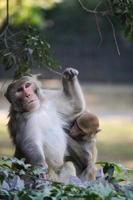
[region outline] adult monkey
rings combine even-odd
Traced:
[[[10,119],[8,125],[11,136],[15,145],[15,156],[19,158],[25,157],[28,162],[34,165],[48,167],[49,171],[53,169],[56,173],[63,166],[64,160],[64,155],[66,151],[66,147],[67,143],[65,133],[63,129],[66,125],[75,119],[79,114],[83,112],[85,105],[84,98],[77,78],[78,74],[78,71],[72,68],[67,68],[64,72],[62,77],[63,89],[59,91],[43,91],[40,86],[38,82],[31,76],[25,76],[19,79],[12,82],[9,86],[5,95],[11,104],[10,114],[9,112]],[[72,163],[70,167],[74,170]],[[68,168],[68,162],[67,165]]]

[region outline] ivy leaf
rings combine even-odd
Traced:
[[[8,191],[4,189],[0,188],[0,199],[8,199],[9,195],[10,195]]]
[[[5,179],[2,183],[1,188],[4,190],[8,191],[10,189],[9,185]]]
[[[44,175],[45,173],[46,175],[47,169],[46,168],[40,167],[32,167],[31,173],[32,175],[40,177],[40,176],[43,177]]]
[[[62,183],[58,183],[49,181],[46,181],[43,177],[42,179],[41,173],[44,173],[44,169],[39,168],[35,168],[30,165],[25,164],[23,160],[19,160],[16,158],[11,158],[5,157],[0,159],[0,172],[3,172],[3,179],[0,185],[0,199],[4,199],[9,200],[13,199],[16,200],[50,200],[79,200],[86,200],[90,199],[95,200],[133,200],[133,183],[127,184],[126,183],[122,184],[116,183],[117,178],[116,173],[116,171],[112,172],[117,164],[111,162],[101,161],[102,165],[107,167],[106,172],[109,177],[115,181],[102,180],[90,181],[86,183],[81,187],[76,186],[72,184],[66,185]],[[12,166],[13,163],[18,164],[20,169],[14,168]],[[124,172],[126,170],[123,168]],[[132,169],[131,172],[132,174]],[[121,173],[120,174],[121,177]]]
[[[26,164],[25,161],[25,159],[22,159],[20,160],[16,158],[13,158],[12,161],[13,167],[18,169],[22,169],[26,170],[30,168],[32,166],[30,164]]]
[[[97,194],[100,198],[101,196],[101,199],[105,199],[111,195],[112,193],[113,195],[113,186],[112,186],[106,182],[104,184],[100,183],[95,184],[91,184],[93,185],[89,187],[90,194],[91,193]]]
[[[17,176],[15,176],[11,179],[9,179],[9,183],[10,189],[12,189],[20,191],[24,188],[24,181],[20,179],[20,177],[16,175]]]

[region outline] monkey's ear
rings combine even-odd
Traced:
[[[102,130],[103,129],[97,129],[96,134]]]
[[[4,95],[9,102],[11,103],[11,101],[9,97],[8,93],[7,91]]]
[[[7,90],[4,95],[9,102],[12,103],[11,100],[11,95],[10,91],[11,91],[12,84],[10,84],[7,89]]]

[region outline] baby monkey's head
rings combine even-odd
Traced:
[[[76,139],[82,139],[87,137],[88,138],[94,136],[100,131],[99,126],[99,120],[97,116],[93,114],[86,111],[87,112],[82,113],[75,121],[71,129],[70,130],[70,136]]]

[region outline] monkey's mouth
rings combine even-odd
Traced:
[[[33,100],[28,101],[28,104],[31,104],[37,101],[37,99],[33,99]]]

